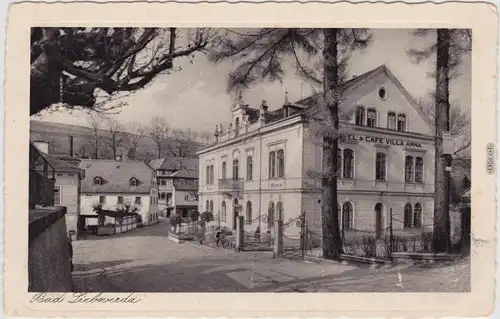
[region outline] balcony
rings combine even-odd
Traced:
[[[47,160],[34,145],[30,144],[29,185],[29,207],[33,209],[36,205],[45,206],[54,206],[54,195],[55,173],[54,169]]]
[[[219,179],[218,187],[220,191],[228,191],[243,190],[244,180],[241,178],[235,179],[231,178],[228,178],[224,179]]]

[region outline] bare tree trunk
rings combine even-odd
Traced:
[[[329,123],[333,123],[335,131],[333,135],[325,134],[323,142],[323,158],[322,193],[322,229],[323,257],[329,259],[339,258],[342,251],[342,247],[337,206],[337,171],[338,133],[339,124],[338,109],[339,100],[338,55],[338,29],[324,29],[324,42],[325,44],[323,53],[324,59],[324,97],[330,119]]]
[[[450,56],[449,52],[450,44],[450,30],[446,29],[438,29],[437,34],[437,52],[436,75],[436,105],[435,128],[436,139],[435,150],[435,189],[433,247],[435,252],[447,252],[451,249],[450,232],[449,202],[450,188],[450,173],[446,171],[446,167],[451,167],[451,154],[444,154],[443,145],[443,133],[449,131],[449,111],[450,107],[449,100],[449,62]]]

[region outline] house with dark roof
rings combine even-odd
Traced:
[[[55,170],[54,193],[54,206],[67,206],[67,212],[65,216],[66,220],[66,227],[68,232],[72,237],[73,239],[77,239],[79,235],[78,226],[80,215],[80,203],[81,181],[85,176],[85,171],[77,166],[79,161],[70,155],[61,155],[49,154],[49,150],[48,143],[42,140],[34,141],[34,144],[40,151],[42,155],[49,164]]]
[[[99,224],[114,223],[118,220],[118,216],[107,214],[105,219],[100,219],[97,211],[112,212],[122,211],[124,207],[134,207],[134,212],[140,216],[140,220],[143,225],[149,225],[158,221],[158,188],[154,170],[146,163],[139,161],[128,161],[106,160],[83,159],[80,163],[79,167],[85,171],[85,177],[82,181],[81,194],[81,205],[82,227],[104,226]]]
[[[169,157],[152,160],[149,164],[155,170],[159,188],[159,210],[164,217],[169,217],[173,214],[177,213],[185,218],[189,217],[190,213],[197,210],[198,206],[198,158]]]
[[[274,231],[274,221],[280,219],[286,222],[305,212],[308,228],[321,234],[321,174],[323,170],[323,152],[321,136],[330,129],[328,111],[321,92],[291,103],[285,93],[283,105],[271,106],[264,101],[257,107],[248,106],[240,93],[228,109],[232,116],[232,123],[226,129],[217,125],[214,135],[214,143],[198,151],[199,159],[199,211],[211,211],[220,225],[235,229],[238,215],[244,216],[245,226],[251,232],[259,227],[261,231]],[[343,83],[340,88],[339,111],[341,135],[337,159],[338,207],[341,227],[346,235],[358,232],[370,232],[379,236],[387,230],[393,215],[393,232],[419,232],[433,224],[434,196],[434,133],[432,125],[413,98],[387,66],[382,65]],[[298,227],[288,227],[284,236],[295,236],[286,232],[299,232]]]

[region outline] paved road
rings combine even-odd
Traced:
[[[395,268],[388,270],[374,270],[336,263],[316,263],[278,259],[273,259],[270,252],[247,252],[237,253],[220,249],[205,248],[191,243],[177,244],[167,239],[168,224],[166,220],[158,224],[118,235],[74,242],[74,258],[75,270],[73,274],[75,290],[91,292],[251,292],[280,291],[400,291],[449,291],[443,286],[437,287],[427,271],[420,269]],[[401,272],[404,279],[403,283],[399,280]],[[427,285],[422,278],[428,278]]]

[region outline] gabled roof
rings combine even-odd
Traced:
[[[82,181],[81,192],[85,193],[138,193],[145,194],[150,192],[152,181],[154,177],[154,170],[147,164],[140,161],[125,161],[103,160],[83,159],[80,164],[80,168],[84,169],[86,173],[85,177]],[[103,185],[94,185],[94,177],[101,177],[103,180]],[[138,186],[131,186],[130,181],[134,176],[139,182]]]
[[[184,157],[178,157],[168,156],[161,159],[152,160],[149,164],[153,169],[158,170],[176,170],[187,169],[198,170],[198,158]]]
[[[194,179],[198,178],[198,170],[190,169],[182,169],[170,175],[171,177],[184,178]]]
[[[66,172],[73,173],[78,173],[80,176],[80,178],[84,178],[85,174],[84,170],[78,167],[60,159],[59,159],[47,154],[41,153],[41,156],[45,158],[49,164],[53,167],[56,173]]]

